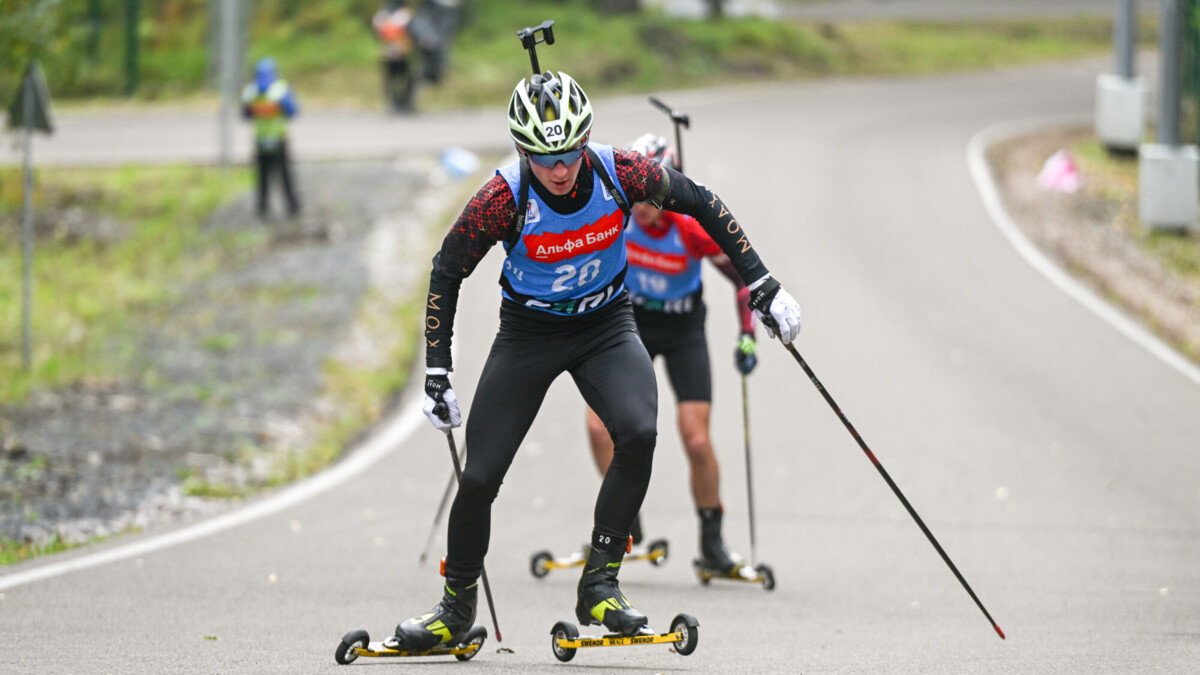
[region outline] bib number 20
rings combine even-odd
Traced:
[[[596,259],[590,261],[579,267],[569,264],[565,264],[556,268],[555,272],[559,275],[552,285],[553,292],[562,292],[586,285],[596,279],[602,261]]]

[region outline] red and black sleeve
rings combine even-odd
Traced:
[[[497,174],[473,196],[445,237],[440,250],[434,257],[427,299],[425,320],[426,366],[452,368],[450,347],[460,286],[494,245],[506,239],[515,225],[516,201],[505,179]]]

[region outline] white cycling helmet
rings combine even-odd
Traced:
[[[651,160],[665,167],[675,168],[675,153],[664,138],[651,133],[646,133],[629,143],[628,149],[639,153]]]
[[[576,148],[586,140],[592,126],[592,110],[587,96],[579,85],[567,73],[547,71],[541,75],[534,75],[528,80],[523,79],[517,84],[511,97],[507,115],[511,136],[518,146],[530,152],[542,154],[553,154]]]

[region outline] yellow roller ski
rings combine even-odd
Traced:
[[[699,579],[703,585],[708,585],[714,579],[725,579],[738,582],[757,584],[762,584],[764,590],[770,591],[775,589],[775,579],[772,568],[764,563],[755,566],[740,564],[733,571],[725,572],[706,565],[701,559],[693,560],[693,567]]]
[[[576,625],[566,621],[558,622],[551,630],[551,645],[553,653],[559,661],[566,662],[573,659],[578,649],[596,647],[622,647],[664,644],[674,645],[673,651],[681,655],[689,655],[696,649],[698,642],[698,621],[689,614],[681,613],[672,620],[670,632],[664,633],[655,633],[648,628],[643,627],[642,631],[632,635],[580,636]]]
[[[544,578],[550,571],[583,566],[586,560],[589,547],[585,546],[582,549],[564,558],[555,558],[549,550],[538,551],[530,557],[530,571],[535,578]],[[647,561],[656,566],[662,565],[667,559],[669,555],[669,545],[666,539],[656,539],[645,545],[629,545],[623,562]]]
[[[412,650],[392,649],[385,646],[383,642],[372,642],[367,631],[359,629],[347,633],[342,639],[335,652],[335,658],[338,664],[347,665],[362,657],[405,657],[452,656],[461,661],[468,661],[479,652],[488,636],[486,627],[475,624],[460,643],[453,645],[445,645],[426,650]]]

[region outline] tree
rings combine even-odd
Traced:
[[[85,16],[86,4],[81,2],[69,3],[60,0],[0,0],[0,101],[10,100],[26,65],[35,57],[40,60],[51,83],[74,82],[78,77],[86,45],[88,26]]]
[[[50,43],[56,31],[61,0],[0,0],[3,10],[0,14],[0,63],[4,64],[4,70],[8,71],[10,67],[22,65],[38,54],[41,48]]]

